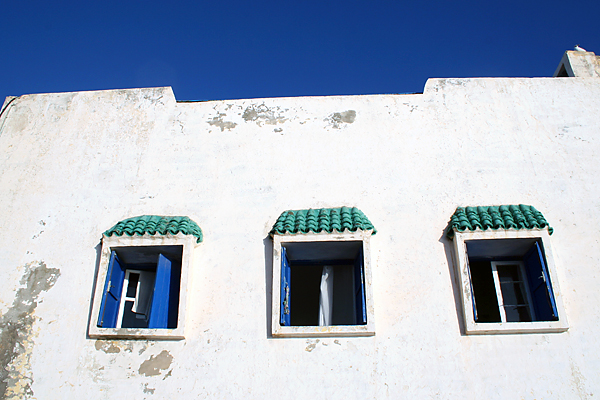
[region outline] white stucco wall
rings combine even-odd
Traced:
[[[170,88],[162,88],[28,95],[11,100],[0,117],[0,272],[3,278],[0,300],[3,345],[12,350],[1,360],[8,373],[6,397],[48,399],[165,398],[310,398],[575,399],[600,395],[600,350],[597,337],[600,272],[600,190],[599,183],[600,78],[429,79],[423,94],[259,99],[177,103]],[[570,329],[565,333],[467,336],[462,333],[459,296],[450,245],[442,232],[457,205],[522,204],[534,205],[556,230],[550,238]],[[282,210],[355,205],[367,215],[379,232],[371,239],[373,292],[377,325],[374,337],[305,339],[270,338],[271,242],[267,234]],[[86,337],[102,232],[123,219],[143,214],[186,215],[200,224],[205,241],[195,250],[185,341],[94,340]]]

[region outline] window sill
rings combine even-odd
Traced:
[[[559,321],[545,322],[540,321],[538,322],[518,322],[496,323],[478,323],[468,322],[465,331],[467,335],[500,334],[516,334],[539,333],[560,333],[568,330],[568,326],[566,322]]]
[[[165,340],[180,340],[185,339],[183,329],[144,329],[122,328],[103,328],[91,327],[89,333],[89,337],[93,339],[124,339],[135,340],[142,339]]]
[[[273,337],[362,337],[375,336],[374,326],[364,325],[359,326],[280,326],[272,332]]]

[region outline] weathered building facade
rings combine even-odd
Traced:
[[[600,395],[600,347],[597,337],[600,296],[600,78],[594,53],[567,52],[553,78],[429,79],[422,94],[280,98],[178,103],[170,88],[156,88],[27,95],[5,100],[0,117],[0,267],[4,282],[0,291],[1,387],[4,397],[48,399],[165,398],[413,398],[584,399]],[[331,265],[334,276],[332,323],[294,322],[301,304],[297,281],[326,278],[320,262]],[[524,254],[536,245],[542,265],[531,274]],[[176,298],[167,311],[155,311],[155,298]],[[543,279],[539,306],[531,280]],[[502,245],[519,243],[528,247],[504,252]],[[147,325],[124,328],[128,316]],[[521,301],[507,306],[508,287]],[[515,266],[513,277],[501,278],[508,264]],[[140,261],[160,254],[172,261]],[[320,287],[321,299],[314,307],[324,308],[324,285]],[[318,266],[313,278],[297,276]],[[336,289],[347,284],[353,299]],[[154,294],[143,294],[146,277]],[[476,264],[487,261],[479,279]],[[159,285],[164,275],[171,292]],[[484,299],[484,281],[492,296]],[[134,306],[124,309],[128,297]]]

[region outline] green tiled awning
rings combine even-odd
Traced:
[[[448,238],[453,238],[455,230],[459,232],[481,230],[497,230],[501,229],[506,230],[510,229],[523,230],[540,229],[547,228],[551,235],[553,231],[542,214],[532,206],[528,205],[503,205],[501,206],[486,206],[458,207],[452,216],[448,226],[446,234]]]
[[[353,207],[341,207],[337,208],[330,208],[295,210],[291,210],[285,211],[281,214],[270,232],[271,235],[278,234],[298,234],[326,232],[331,233],[335,231],[340,232],[347,230],[354,232],[358,230],[366,231],[371,229],[375,235],[376,230],[364,213],[357,208]]]
[[[120,236],[124,235],[132,236],[137,235],[141,236],[146,234],[151,235],[162,235],[183,233],[185,235],[190,235],[197,238],[196,243],[202,242],[203,238],[201,229],[196,223],[186,216],[164,216],[146,215],[126,219],[118,223],[103,234],[108,237],[115,235]]]

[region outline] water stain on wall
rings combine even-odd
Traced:
[[[0,319],[0,397],[4,399],[20,399],[34,396],[31,387],[33,380],[30,370],[30,358],[33,345],[33,325],[36,319],[34,313],[39,295],[53,287],[60,275],[60,270],[55,268],[48,268],[43,261],[35,261],[24,266],[25,272],[19,284],[24,285],[18,289],[12,305]]]

